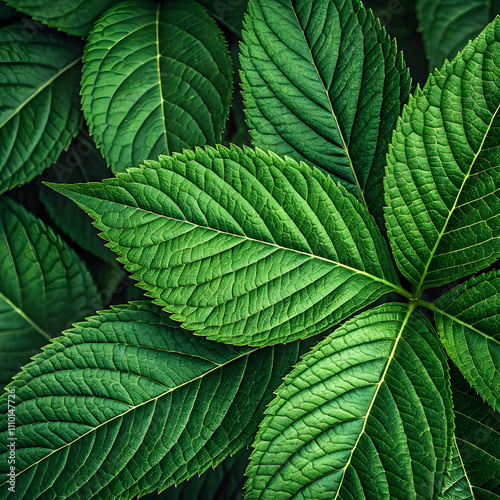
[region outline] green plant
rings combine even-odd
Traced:
[[[374,499],[391,498],[500,498],[500,272],[496,266],[500,251],[500,17],[493,20],[476,39],[410,93],[410,77],[402,56],[370,10],[355,0],[250,0],[240,48],[243,100],[254,147],[221,145],[232,93],[231,61],[219,28],[202,7],[191,1],[156,3],[129,1],[117,3],[99,17],[85,43],[81,84],[82,106],[90,130],[114,177],[89,183],[88,169],[78,161],[83,177],[48,185],[72,200],[91,216],[100,234],[148,299],[113,306],[75,325],[42,349],[8,384],[2,400],[1,440],[7,451],[0,457],[2,499],[14,490],[17,498],[132,498],[180,484],[252,444],[245,485],[247,498]],[[46,129],[34,122],[41,144],[12,171],[0,170],[5,189],[28,180],[57,157],[68,139],[46,145]],[[37,11],[36,18],[61,29],[92,24],[95,15],[78,17],[71,1],[61,23]],[[47,114],[61,109],[38,101],[50,86],[42,86],[26,106]],[[25,131],[8,119],[7,132],[22,153]],[[30,319],[21,305],[7,296],[8,314]],[[73,137],[80,128],[79,116],[58,124]],[[236,100],[232,138],[241,133]],[[14,48],[20,27],[6,27]],[[45,40],[59,36],[37,25]],[[70,224],[60,216],[59,225],[71,235]],[[16,107],[16,121],[30,120]],[[73,72],[79,61],[64,65],[64,71]],[[20,61],[10,56],[12,75]],[[52,60],[53,41],[43,56]],[[216,12],[218,2],[201,2]],[[43,250],[32,261],[46,262]]]

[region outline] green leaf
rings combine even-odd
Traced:
[[[422,34],[428,60],[430,72],[441,66],[445,59],[452,59],[466,45],[468,41],[477,37],[481,32],[486,24],[493,20],[496,14],[500,14],[497,6],[493,5],[491,0],[469,0],[465,2],[458,0],[416,0],[416,10],[419,20],[419,27]]]
[[[272,393],[299,355],[299,343],[269,348],[236,348],[208,341],[180,329],[157,307],[144,302],[113,308],[87,320],[53,341],[14,380],[7,389],[15,389],[16,485],[16,499],[96,498],[114,498],[127,499],[178,483],[218,463],[250,442]],[[8,440],[7,418],[0,422],[2,453]],[[4,488],[7,459],[4,452],[0,457],[0,469]],[[2,416],[7,412],[7,394],[0,401]]]
[[[402,117],[398,122],[389,151],[385,179],[387,228],[396,261],[403,274],[415,285],[417,298],[423,289],[439,286],[485,268],[500,256],[500,166],[498,162],[500,151],[500,66],[500,17],[483,31],[480,37],[466,47],[451,63],[446,62],[442,68],[431,75],[422,90],[417,89],[403,110]]]
[[[30,16],[34,19],[42,22],[51,27],[56,28],[69,34],[84,37],[88,34],[98,16],[105,10],[115,4],[120,0],[11,0],[5,0],[7,4],[21,12]]]
[[[25,208],[3,196],[0,201],[0,384],[2,389],[11,378],[47,341],[52,335],[58,335],[73,322],[81,320],[86,315],[93,313],[100,305],[97,296],[97,289],[84,264],[70,248],[66,245],[41,221],[28,212]]]
[[[225,41],[215,23],[200,5],[193,0],[171,1],[156,4],[139,0],[123,2],[109,10],[99,19],[89,36],[85,51],[81,93],[83,110],[97,145],[113,171],[123,171],[129,167],[136,166],[144,160],[195,146],[219,142],[228,116],[232,89],[232,66]]]
[[[435,331],[422,313],[402,304],[386,304],[363,313],[347,322],[309,352],[287,377],[269,406],[256,438],[248,469],[247,498],[300,499],[399,499],[434,498],[440,491],[452,427],[451,396],[446,360]]]
[[[80,100],[78,93],[80,74],[81,46],[39,25],[26,29],[22,23],[16,23],[0,29],[0,63],[2,75],[2,85],[0,85],[0,193],[31,180],[56,160],[77,133],[81,124]]]
[[[384,241],[366,209],[331,178],[291,159],[284,160],[271,153],[219,146],[162,157],[159,162],[147,161],[145,167],[132,169],[100,184],[50,185],[55,189],[71,198],[93,217],[111,249],[120,255],[120,261],[151,297],[185,327],[212,339],[233,344],[268,345],[307,337],[323,331],[397,287],[397,278]]]
[[[243,92],[251,134],[256,146],[317,166],[330,173],[369,208],[371,212],[382,220],[384,158],[394,125],[410,89],[410,79],[401,54],[369,10],[365,10],[360,1],[318,0],[313,1],[267,0],[250,0],[241,49]]]
[[[40,199],[52,219],[58,227],[82,248],[113,266],[117,264],[114,254],[106,247],[103,239],[99,237],[97,229],[93,226],[89,217],[67,198],[44,186],[39,191]],[[85,135],[79,134],[75,139],[67,152],[63,154],[43,178],[49,182],[62,182],[69,183],[97,181],[110,176],[111,173],[101,155]]]
[[[462,391],[453,387],[453,395],[456,430],[455,444],[452,449],[452,460],[450,476],[445,481],[442,497],[446,500],[463,500],[467,499],[488,500],[500,500],[500,414],[495,412],[486,404],[471,390]]]
[[[438,309],[435,314],[436,324],[448,354],[475,390],[496,410],[500,410],[500,271],[492,272],[475,277],[451,290],[436,301],[435,306]]]

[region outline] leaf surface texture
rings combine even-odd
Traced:
[[[88,34],[98,16],[112,5],[116,4],[120,0],[14,0],[6,0],[6,3],[17,10],[51,27],[56,28],[69,34],[84,37]]]
[[[152,3],[136,0],[123,2],[106,12],[98,21],[89,36],[85,49],[82,83],[82,107],[97,145],[113,171],[123,171],[129,167],[135,167],[144,160],[195,146],[219,142],[229,110],[232,90],[232,66],[226,44],[216,24],[203,8],[193,0],[171,1]]]
[[[500,271],[492,272],[475,277],[449,291],[436,301],[436,307],[440,310],[435,314],[436,324],[448,354],[475,390],[496,410],[500,410]]]
[[[215,340],[236,344],[264,345],[304,338],[325,330],[397,286],[397,278],[384,241],[366,209],[342,187],[316,169],[257,150],[220,147],[214,149],[209,147],[161,158],[159,162],[148,161],[141,169],[132,169],[100,184],[52,185],[53,188],[70,197],[93,217],[103,236],[142,288],[187,328]]]
[[[429,70],[432,71],[442,65],[445,59],[452,59],[466,45],[469,40],[476,38],[488,23],[493,20],[494,16],[500,13],[500,9],[498,5],[490,0],[469,0],[465,2],[458,0],[417,0],[415,6],[418,17],[427,56],[429,60]]]
[[[375,216],[382,218],[382,184],[384,160],[393,127],[410,90],[410,79],[401,54],[369,10],[365,10],[361,2],[350,0],[250,0],[241,49],[243,92],[251,135],[256,146],[317,166],[330,173],[369,208]]]
[[[237,348],[211,342],[180,329],[162,310],[145,301],[103,311],[53,341],[16,378],[9,387],[16,390],[16,498],[28,500],[66,498],[130,499],[180,482],[216,464],[249,443],[274,389],[296,361],[299,354],[299,343],[267,348]],[[3,453],[8,438],[7,421],[2,419],[0,438]],[[6,456],[0,455],[2,477],[7,466]],[[5,415],[7,395],[2,396],[0,407]]]
[[[451,63],[447,62],[430,76],[422,90],[418,88],[405,107],[396,128],[389,151],[385,178],[386,204],[386,224],[395,259],[401,271],[417,288],[416,297],[423,289],[439,286],[485,268],[500,256],[500,166],[498,159],[500,152],[500,18],[496,18],[475,41],[467,46]]]
[[[73,251],[57,237],[51,229],[21,206],[5,197],[0,200],[0,381],[2,388],[11,378],[47,341],[51,336],[58,335],[72,323],[80,320],[100,307],[96,287],[84,264]]]
[[[456,436],[452,451],[452,462],[448,469],[450,475],[446,478],[441,498],[447,500],[500,500],[500,414],[494,411],[471,390],[466,388],[453,386],[453,397],[456,429],[455,430]]]
[[[286,378],[267,410],[256,438],[248,469],[247,498],[304,499],[326,500],[340,499],[396,498],[400,499],[433,498],[440,492],[448,445],[452,427],[451,395],[445,357],[435,331],[422,314],[401,304],[385,304],[354,317],[312,349]]]
[[[0,29],[0,71],[2,75],[2,83],[0,87],[0,193],[30,181],[54,162],[78,132],[82,120],[78,90],[80,77],[81,45],[38,25],[29,30],[20,22]]]

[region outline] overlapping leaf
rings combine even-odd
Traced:
[[[40,199],[53,220],[58,227],[82,248],[114,266],[116,264],[115,255],[105,247],[104,242],[98,235],[98,231],[92,226],[90,218],[69,200],[45,186],[39,191]],[[95,147],[84,134],[79,134],[73,142],[67,153],[63,154],[47,173],[44,177],[45,181],[71,183],[97,181],[112,176],[104,160]]]
[[[499,6],[490,0],[470,0],[466,2],[459,0],[416,0],[416,9],[428,59],[430,72],[440,67],[446,58],[451,60],[466,45],[469,40],[476,38],[488,23],[493,20],[495,14],[500,13]]]
[[[498,159],[500,152],[500,18],[497,18],[482,34],[450,63],[446,62],[442,69],[431,74],[422,91],[418,89],[405,107],[395,131],[389,153],[385,180],[387,209],[386,218],[388,233],[399,268],[417,289],[417,296],[425,288],[442,285],[484,268],[500,257],[500,166]]]
[[[467,379],[474,389],[496,410],[500,410],[500,271],[492,272],[475,277],[448,292],[437,300],[435,304],[439,310],[436,314],[436,324],[448,354]]]
[[[461,390],[453,387],[453,396],[456,430],[455,428],[456,438],[452,450],[452,462],[448,468],[449,474],[446,479],[441,497],[446,500],[460,500],[479,499],[496,500],[500,499],[500,414],[494,411],[486,404],[470,389]]]
[[[129,170],[101,183],[51,186],[75,201],[96,220],[96,225],[142,288],[187,328],[212,339],[235,344],[266,345],[307,337],[325,330],[397,286],[397,278],[384,241],[366,209],[342,187],[316,169],[257,150],[220,147],[214,149],[209,147],[161,158],[159,162],[148,161],[144,167]]]
[[[330,173],[360,200],[364,200],[372,213],[382,218],[382,185],[384,158],[394,125],[410,89],[410,79],[401,54],[369,11],[358,0],[250,0],[241,49],[242,74],[244,95],[250,129],[256,146],[318,166]]]
[[[325,500],[337,499],[434,498],[440,492],[452,425],[451,400],[446,361],[435,330],[420,312],[401,304],[386,304],[363,313],[349,321],[316,346],[286,378],[267,410],[259,429],[248,469],[247,498],[306,499]]]
[[[56,339],[19,374],[8,388],[15,388],[16,444],[16,499],[99,498],[131,499],[138,494],[165,488],[205,470],[244,446],[252,439],[264,409],[274,390],[299,354],[299,344],[264,348],[235,348],[207,341],[180,329],[158,307],[142,302],[102,312]],[[4,499],[7,462],[4,450],[9,437],[6,418],[0,422],[2,493]],[[3,395],[0,407],[3,415],[7,411],[7,395]]]
[[[78,93],[80,74],[81,46],[37,24],[27,28],[20,22],[0,29],[0,71],[2,75],[2,82],[0,86],[0,193],[31,180],[56,160],[77,133],[81,124],[80,100]]]
[[[97,290],[84,264],[71,249],[60,240],[49,228],[19,205],[3,196],[0,202],[0,383],[2,388],[11,378],[47,341],[51,336],[58,335],[73,322],[81,320],[85,315],[92,314],[100,305],[97,296]]]
[[[118,3],[119,0],[86,0],[82,2],[81,0],[5,0],[7,4],[21,12],[47,25],[58,29],[70,34],[85,37],[88,33],[97,17],[105,10],[114,4]]]
[[[199,145],[214,144],[220,140],[230,106],[232,86],[232,66],[224,39],[215,23],[200,5],[193,0],[169,1],[154,3],[133,0],[124,2],[109,10],[100,18],[89,36],[85,51],[82,84],[82,106],[92,134],[113,171],[123,171],[129,167],[135,167],[144,160]]]

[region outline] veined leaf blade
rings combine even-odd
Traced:
[[[0,383],[3,388],[17,371],[54,335],[58,335],[72,323],[83,319],[85,315],[92,314],[101,305],[97,296],[97,289],[85,265],[72,250],[55,235],[52,230],[22,207],[8,198],[3,197],[0,201],[0,312]]]
[[[130,498],[170,486],[205,470],[250,443],[266,404],[283,376],[297,360],[300,344],[263,348],[237,348],[211,342],[180,329],[162,310],[145,301],[101,312],[53,341],[8,386],[16,391],[16,498],[49,500],[64,497],[83,498]],[[4,446],[8,441],[7,420],[2,419],[0,439]],[[5,477],[6,457],[2,454],[2,476]],[[7,395],[3,395],[0,406],[6,411]]]
[[[493,2],[486,0],[470,0],[466,2],[451,0],[417,0],[415,5],[429,63],[429,70],[432,71],[442,65],[445,59],[452,59],[472,39],[476,38],[487,24],[492,21],[496,14],[500,14],[497,7]]]
[[[94,26],[85,48],[82,82],[82,107],[97,145],[113,171],[123,171],[159,154],[170,154],[191,147],[219,142],[228,115],[232,90],[232,65],[223,36],[213,20],[195,0],[167,1],[156,3],[131,0],[119,4],[105,13]]]
[[[50,185],[55,189],[71,198],[93,217],[103,236],[142,288],[187,328],[211,339],[235,344],[264,345],[304,338],[321,332],[398,286],[397,277],[384,241],[366,209],[340,186],[316,169],[257,150],[219,147],[215,149],[208,147],[160,158],[158,162],[148,161],[141,169],[132,169],[100,184]]]
[[[243,92],[251,135],[256,146],[321,168],[331,174],[368,207],[373,214],[382,221],[382,185],[384,158],[394,125],[410,89],[410,78],[402,57],[370,10],[366,10],[359,1],[321,0],[308,1],[298,0],[251,0],[243,34],[241,53]]]
[[[500,322],[500,271],[492,272],[475,277],[449,291],[435,302],[437,310],[435,315],[437,327],[443,341],[446,351],[474,389],[496,410],[500,411],[500,334],[498,326]]]
[[[248,469],[247,498],[304,499],[332,499],[395,498],[399,499],[432,498],[439,493],[452,429],[451,395],[446,360],[435,331],[421,313],[401,304],[386,304],[363,313],[347,322],[309,352],[287,377],[269,406],[256,438]]]
[[[3,81],[0,87],[0,193],[30,181],[55,161],[79,130],[82,120],[78,91],[80,75],[81,48],[79,44],[61,37],[40,25],[36,25],[32,31],[28,30],[19,22],[0,29],[0,64],[2,68]]]
[[[56,28],[69,34],[84,37],[88,34],[98,16],[104,11],[114,4],[118,3],[119,0],[86,0],[82,2],[79,0],[5,0],[7,4],[19,11],[51,27]]]
[[[446,62],[442,68],[431,74],[422,91],[418,88],[405,107],[396,128],[389,151],[385,177],[386,205],[386,224],[395,259],[401,271],[416,286],[418,296],[423,289],[439,286],[485,268],[500,256],[500,167],[498,160],[500,137],[500,69],[498,62],[500,55],[500,18],[496,18],[475,41],[467,46],[451,63]]]
[[[453,396],[455,420],[455,440],[451,466],[457,467],[445,481],[441,498],[448,500],[463,500],[467,499],[482,500],[500,500],[500,415],[480,399],[476,393],[470,389],[459,387],[453,384]]]

